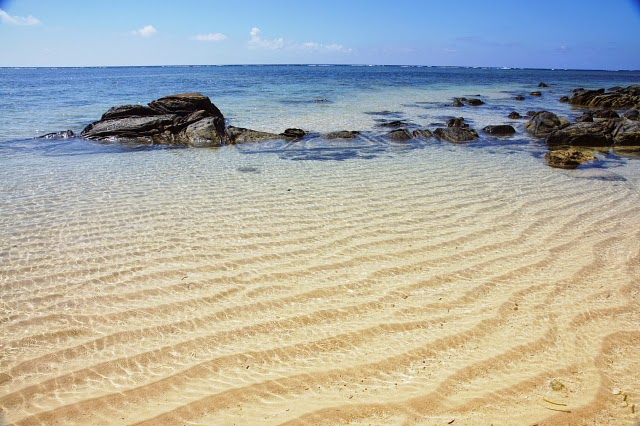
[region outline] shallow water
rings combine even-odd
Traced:
[[[28,133],[61,130],[97,118],[110,105],[135,101],[137,87],[131,79],[131,99],[110,100],[108,106],[90,104],[70,111],[54,97],[48,129],[34,129],[28,119],[13,133],[3,133],[0,203],[0,404],[5,422],[19,424],[283,424],[449,424],[631,424],[640,403],[639,327],[640,225],[639,162],[625,157],[601,156],[600,166],[568,171],[549,169],[539,157],[544,148],[521,133],[505,141],[485,139],[467,146],[427,141],[393,144],[378,136],[374,111],[400,112],[402,117],[422,124],[446,115],[465,115],[479,128],[517,105],[504,93],[530,90],[512,83],[414,89],[414,77],[392,89],[356,79],[340,83],[351,88],[349,100],[339,98],[333,85],[316,94],[331,101],[293,106],[266,95],[262,100],[291,114],[249,113],[261,100],[249,100],[245,111],[231,94],[220,107],[234,125],[281,132],[290,120],[318,133],[343,128],[368,130],[366,138],[349,142],[329,142],[317,137],[293,144],[274,142],[209,149],[151,149],[75,140],[59,141],[25,139]],[[490,102],[483,110],[426,107],[416,102],[449,102],[452,97],[481,93]],[[169,79],[202,79],[199,69],[168,69]],[[151,69],[158,74],[160,96],[181,88],[162,81],[164,69]],[[530,99],[531,105],[547,102],[562,112],[562,103]],[[115,69],[113,74],[126,73],[133,80],[134,69]],[[73,90],[88,90],[86,76]],[[281,94],[273,80],[263,86]],[[322,120],[313,110],[328,111]]]

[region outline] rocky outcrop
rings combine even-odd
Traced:
[[[534,114],[532,118],[525,124],[525,129],[536,137],[545,137],[555,130],[569,124],[567,120],[562,120],[554,114],[548,111],[542,111]]]
[[[518,112],[514,111],[509,114],[508,118],[513,119],[521,119],[522,117]]]
[[[490,125],[483,128],[483,131],[489,134],[496,136],[508,136],[513,135],[516,131],[514,127],[510,125]]]
[[[176,144],[198,146],[219,146],[228,141],[228,137],[225,127],[224,117],[220,111],[206,96],[196,93],[188,93],[172,95],[153,101],[146,106],[138,105],[126,105],[112,108],[103,114],[101,120],[91,124],[82,131],[81,136],[88,139],[101,140],[135,140],[141,142],[165,144]]]
[[[454,98],[453,105],[455,107],[461,107],[465,105],[465,103],[472,106],[479,106],[485,104],[485,102],[480,99],[474,98],[470,98],[461,97],[457,98]]]
[[[387,137],[397,141],[407,141],[413,139],[413,136],[411,132],[410,132],[406,129],[397,129],[387,133]]]
[[[37,138],[44,139],[69,139],[77,137],[77,135],[71,130],[65,130],[67,131],[62,131],[58,132],[50,133],[40,136]]]
[[[571,105],[592,108],[606,108],[619,109],[640,108],[640,85],[634,85],[624,88],[612,88],[616,90],[607,93],[604,89],[594,90],[576,89],[569,101]]]
[[[445,128],[437,128],[433,133],[437,138],[446,140],[450,142],[457,143],[469,142],[475,140],[479,138],[478,134],[475,130],[466,128],[454,127],[449,127]]]
[[[414,138],[421,138],[428,139],[433,137],[433,136],[432,132],[427,129],[417,129],[412,132]]]
[[[545,155],[545,159],[548,165],[555,168],[574,169],[586,162],[595,160],[596,158],[592,153],[574,149],[567,149],[565,150],[555,150],[550,152]]]
[[[590,147],[640,147],[640,121],[631,120],[626,118],[618,118],[603,121],[585,122],[579,122],[556,130],[552,132],[546,137],[546,144],[552,148],[573,146]]]

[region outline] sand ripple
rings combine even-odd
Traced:
[[[640,196],[628,182],[579,179],[548,169],[528,157],[515,158],[516,167],[470,153],[442,152],[436,161],[412,156],[348,162],[293,162],[258,156],[186,150],[181,152],[148,152],[100,158],[89,164],[67,159],[44,185],[50,169],[37,169],[3,193],[0,226],[0,406],[6,423],[19,425],[120,424],[452,424],[631,424],[640,410],[640,309]],[[255,168],[259,173],[241,173],[242,166]]]

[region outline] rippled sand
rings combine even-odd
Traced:
[[[5,423],[20,425],[121,424],[177,425],[362,424],[486,425],[631,424],[640,412],[640,196],[635,185],[605,170],[593,175],[553,170],[527,154],[508,156],[444,146],[390,158],[336,162],[282,160],[270,155],[241,155],[234,151],[177,150],[9,161],[2,174],[2,214],[0,218],[0,403]]]

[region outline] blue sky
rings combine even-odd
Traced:
[[[294,63],[399,64],[429,65],[609,69],[640,69],[640,0],[537,0],[533,1],[495,0],[404,0],[386,1],[342,0],[261,0],[257,1],[239,0],[115,0],[95,2],[84,0],[0,0],[0,66],[89,66],[134,65]]]

